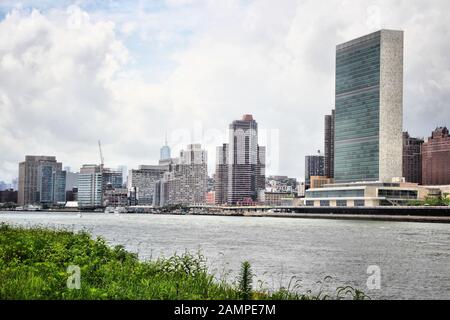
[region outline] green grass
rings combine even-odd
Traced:
[[[26,229],[7,225],[2,223],[0,227],[0,299],[131,299],[135,300],[146,299],[186,299],[190,300],[207,299],[312,299],[345,298],[362,299],[366,297],[363,293],[350,287],[338,288],[335,298],[323,295],[301,294],[292,288],[282,288],[274,293],[264,289],[253,290],[251,283],[252,274],[248,263],[243,264],[243,279],[237,279],[233,284],[218,280],[210,274],[206,265],[206,259],[200,254],[195,255],[188,253],[147,261],[140,261],[136,254],[130,253],[120,246],[110,248],[102,238],[92,239],[87,232],[76,233],[60,230],[49,230],[40,228]],[[66,269],[71,265],[80,266],[81,276],[81,289],[68,289],[67,282],[70,275]]]

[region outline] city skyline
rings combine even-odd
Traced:
[[[350,2],[345,6],[332,1],[329,8],[319,9],[311,2],[301,4],[286,2],[276,10],[267,2],[236,3],[228,7],[217,4],[208,7],[196,2],[182,5],[161,2],[159,7],[121,8],[66,1],[54,6],[38,1],[22,1],[22,9],[16,9],[12,1],[0,4],[0,33],[6,41],[1,49],[0,109],[3,116],[0,121],[2,155],[0,159],[0,180],[8,182],[17,177],[17,164],[28,154],[55,154],[60,162],[77,169],[84,163],[98,163],[97,139],[102,139],[106,162],[111,167],[125,165],[130,169],[142,164],[157,163],[166,130],[174,155],[188,143],[201,143],[210,153],[208,167],[210,176],[215,170],[215,148],[226,140],[227,134],[224,129],[231,120],[245,113],[252,113],[260,124],[260,129],[279,130],[279,166],[274,169],[268,161],[267,174],[279,174],[303,178],[304,157],[323,147],[323,118],[334,106],[334,51],[336,45],[383,28],[405,30],[405,75],[404,130],[416,137],[427,137],[435,127],[448,125],[449,111],[444,98],[449,95],[447,45],[439,40],[447,29],[442,13],[450,6],[444,1],[434,1],[440,10],[433,10],[414,1],[403,4],[388,4],[384,1],[364,2]],[[181,17],[194,14],[196,18],[173,25],[163,24],[158,28],[145,20],[162,21],[162,17]],[[224,13],[224,21],[199,23],[201,17],[218,12]],[[306,17],[311,14],[317,20],[334,9],[341,14],[319,23]],[[45,78],[41,78],[42,67],[50,70]],[[286,25],[277,24],[280,16],[285,17]],[[270,156],[271,145],[262,140]],[[236,27],[228,29],[234,15]],[[41,11],[31,12],[31,6]]]

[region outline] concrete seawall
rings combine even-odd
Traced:
[[[297,218],[310,219],[356,220],[375,221],[411,222],[442,223],[450,223],[450,207],[382,207],[344,208],[326,207],[320,208],[300,207],[298,208],[279,208],[280,212],[259,211],[251,209],[246,211],[231,211],[200,213],[195,213],[195,215],[209,215],[232,216],[257,217]]]

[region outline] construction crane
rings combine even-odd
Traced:
[[[101,167],[101,171],[103,171],[104,161],[104,159],[101,146],[101,142],[102,141],[98,140],[99,151],[100,153]]]

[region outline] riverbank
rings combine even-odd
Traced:
[[[38,228],[24,228],[12,227],[3,223],[0,226],[0,299],[24,299],[29,300],[40,299],[63,300],[82,299],[94,300],[103,299],[131,299],[167,300],[244,299],[314,299],[331,298],[319,295],[303,294],[282,288],[274,293],[262,288],[254,289],[249,285],[252,274],[248,269],[233,282],[218,279],[210,273],[206,265],[206,260],[201,254],[193,255],[189,253],[155,260],[139,261],[137,255],[126,251],[122,246],[109,247],[102,238],[93,239],[85,232],[76,233]],[[335,299],[347,298],[360,299],[367,297],[361,292],[349,287],[337,289]],[[74,270],[79,270],[79,287],[72,287],[77,285],[77,271],[73,275]],[[248,283],[245,288],[241,286],[242,282]]]
[[[358,214],[346,213],[345,214],[339,213],[285,213],[282,212],[278,213],[252,211],[244,212],[225,211],[223,212],[200,212],[183,214],[179,213],[172,213],[168,212],[162,213],[121,213],[125,215],[163,215],[210,216],[237,217],[271,218],[282,218],[305,219],[341,220],[370,221],[403,222],[430,223],[435,223],[450,224],[450,216],[416,215],[406,215],[372,214],[362,213]],[[38,213],[53,213],[57,214],[64,213],[70,214],[77,213],[81,216],[87,214],[87,215],[91,214],[100,213],[95,211],[85,211],[81,212],[77,211],[58,211],[50,210],[28,211],[0,211],[0,215],[3,213],[7,214],[12,212],[21,214]]]
[[[450,223],[450,217],[428,216],[405,216],[383,215],[367,215],[345,214],[293,214],[282,213],[278,214],[259,214],[261,215],[249,214],[244,216],[266,217],[289,218],[312,219],[344,220],[374,221],[406,222],[429,223]]]

